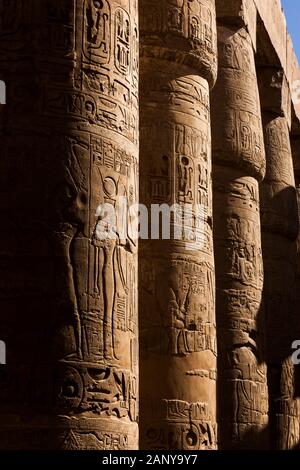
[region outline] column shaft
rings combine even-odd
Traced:
[[[0,49],[1,53],[0,65],[7,85],[7,103],[1,123],[1,203],[2,220],[0,262],[0,301],[1,309],[0,332],[4,332],[8,355],[0,390],[0,446],[4,449],[133,449],[138,447],[137,424],[137,257],[136,242],[128,231],[116,229],[114,238],[108,236],[109,225],[100,204],[108,204],[117,210],[122,198],[127,198],[129,206],[137,201],[138,149],[138,13],[136,0],[53,0],[49,1],[21,0],[1,3]]]
[[[214,449],[216,445],[216,349],[214,299],[214,265],[211,222],[212,212],[209,86],[216,78],[216,40],[214,0],[153,1],[145,0],[140,2],[141,38],[141,142],[140,200],[150,209],[153,204],[164,204],[163,224],[167,221],[166,211],[172,206],[174,211],[171,217],[172,229],[170,239],[140,240],[139,304],[140,312],[141,414],[140,419],[141,445],[142,449]],[[182,222],[181,210],[190,221],[177,239],[174,234]],[[152,217],[151,228],[155,224]]]
[[[267,393],[266,368],[263,362],[261,303],[263,283],[263,274],[260,227],[260,208],[258,182],[263,178],[265,169],[265,159],[258,91],[253,49],[250,37],[245,28],[229,27],[220,25],[218,29],[219,72],[216,86],[212,94],[213,177],[214,217],[214,237],[216,260],[218,363],[218,406],[220,447],[224,449],[241,448],[239,449],[265,447],[264,429],[267,423],[268,400]]]

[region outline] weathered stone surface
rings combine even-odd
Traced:
[[[5,449],[144,449],[288,449],[300,447],[300,368],[292,364],[293,342],[300,339],[299,305],[300,301],[300,69],[279,0],[0,0],[0,261],[0,347],[7,348],[7,365],[0,364],[0,448]],[[142,239],[138,247],[135,231],[138,195],[148,210],[148,225],[144,207],[140,207]],[[106,203],[117,211],[116,227],[108,216]],[[140,341],[137,335],[138,288]],[[141,416],[138,424],[139,390],[141,394]],[[139,142],[142,148],[140,172],[138,162]]]
[[[156,0],[140,0],[140,31],[142,40],[139,54],[143,57],[155,58],[170,61],[179,64],[183,64],[192,67],[201,76],[209,81],[210,85],[213,85],[216,79],[217,69],[217,57],[216,53],[217,41],[216,33],[215,0],[167,0],[163,2]]]
[[[291,346],[299,329],[299,320],[295,310],[296,256],[296,240],[299,229],[298,210],[291,148],[288,125],[286,117],[279,117],[268,111],[263,110],[263,120],[265,137],[266,159],[266,176],[260,188],[261,202],[262,240],[265,278],[264,287],[264,306],[266,349],[266,358],[268,371],[270,442],[271,447],[277,449],[291,449],[296,446],[300,438],[299,415],[299,401],[295,399],[295,387],[294,366],[291,361]]]
[[[222,165],[235,167],[245,171],[247,175],[255,177],[259,180],[263,179],[265,171],[264,149],[259,99],[253,50],[249,34],[242,27],[241,29],[219,26],[218,33],[219,68],[218,80],[212,94],[212,105],[214,115],[212,124],[213,156],[214,162]]]
[[[213,178],[214,200],[214,234],[216,269],[217,303],[218,359],[219,414],[220,448],[264,448],[267,444],[261,435],[267,423],[268,399],[266,380],[266,369],[263,359],[262,349],[263,345],[261,307],[263,280],[263,269],[260,230],[258,181],[251,177],[245,177],[242,172],[214,164]]]
[[[25,448],[94,449],[137,449],[137,249],[127,232],[122,238],[117,232],[115,239],[105,239],[99,236],[103,214],[98,208],[103,202],[118,206],[121,197],[127,197],[130,205],[137,201],[138,125],[138,13],[136,0],[28,1],[2,2],[0,36],[1,68],[7,84],[7,100],[1,130],[1,209],[3,225],[0,236],[1,246],[0,328],[9,348],[9,358],[1,379],[0,396],[1,421],[0,432],[1,449]]]
[[[215,78],[216,54],[215,12],[214,1],[209,0],[185,1],[149,1],[141,0],[141,137],[140,200],[149,207],[151,203],[171,205],[176,204],[189,212],[192,221],[191,230],[197,232],[196,221],[203,226],[205,240],[198,242],[190,238],[191,232],[178,241],[172,235],[170,240],[141,240],[139,260],[140,334],[140,389],[141,393],[140,414],[140,440],[142,449],[215,449],[217,440],[216,419],[216,355],[214,265],[212,237],[211,141],[210,130],[209,82],[213,83]],[[203,209],[200,218],[195,219],[198,204]],[[173,227],[179,222],[175,216]]]
[[[215,246],[217,301],[218,371],[219,389],[218,400],[220,440],[220,449],[243,448],[266,448],[267,444],[264,428],[267,424],[268,401],[267,390],[266,368],[263,362],[263,346],[262,323],[260,314],[263,284],[263,271],[260,230],[260,210],[258,183],[265,175],[265,158],[259,98],[254,60],[254,53],[249,35],[244,28],[218,26],[219,73],[216,86],[212,93],[213,177],[214,207],[214,240]]]
[[[220,24],[229,24],[236,25],[241,27],[245,26],[247,30],[250,35],[253,45],[254,49],[256,48],[257,26],[257,11],[256,6],[253,0],[216,0],[216,7],[217,19]]]
[[[299,230],[297,202],[296,197],[295,182],[289,132],[287,122],[284,117],[277,117],[270,113],[264,111],[263,116],[264,120],[265,144],[267,155],[267,163],[266,176],[261,186],[261,208],[262,230],[266,232],[276,233],[287,237],[291,240],[295,240]]]
[[[294,399],[295,387],[295,378],[294,367],[290,358],[286,358],[281,365],[272,364],[268,365],[269,400],[270,406],[270,449],[284,450],[289,449],[294,449],[299,443],[299,413],[300,409],[299,404],[299,400]]]

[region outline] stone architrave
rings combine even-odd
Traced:
[[[161,206],[163,224],[170,207],[176,208],[171,216],[171,237],[141,240],[139,246],[139,311],[140,333],[140,444],[142,449],[183,449],[187,450],[214,449],[216,445],[216,366],[215,289],[212,225],[211,150],[209,87],[214,84],[216,75],[216,37],[215,6],[213,0],[140,0],[141,63],[140,118],[140,200],[150,209],[155,204]],[[187,223],[181,223],[184,216]],[[155,224],[152,216],[152,229]]]
[[[218,406],[219,448],[224,449],[266,448],[265,428],[267,424],[268,403],[266,369],[263,359],[263,343],[261,309],[263,282],[263,270],[261,242],[259,188],[257,183],[263,179],[265,171],[265,156],[258,90],[253,48],[250,36],[245,27],[227,26],[219,23],[218,31],[219,72],[216,86],[212,93],[213,194],[214,200],[214,242],[215,246],[217,302],[216,307],[218,347]]]
[[[137,292],[137,245],[129,227],[124,229],[117,220],[114,237],[107,236],[109,228],[102,204],[108,204],[116,210],[126,200],[129,207],[138,201],[138,0],[9,0],[0,0],[0,68],[7,87],[7,103],[1,110],[0,204],[2,217],[0,261],[0,330],[7,346],[7,365],[1,367],[0,402],[0,448],[5,449],[136,449],[138,445],[137,407],[138,403]]]

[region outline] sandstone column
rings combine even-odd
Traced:
[[[140,199],[150,209],[151,204],[163,205],[163,222],[167,221],[168,207],[177,207],[171,218],[172,231],[170,239],[144,240],[140,241],[139,271],[140,347],[140,397],[140,419],[141,449],[214,449],[216,445],[216,349],[214,299],[214,269],[212,233],[211,151],[209,87],[214,84],[216,73],[216,47],[215,6],[213,0],[141,0],[140,4],[141,42],[141,97],[140,130],[141,134]],[[182,237],[178,236],[178,229],[184,216],[190,221],[181,230]],[[156,225],[152,217],[152,228]]]
[[[217,303],[216,311],[218,344],[218,396],[219,436],[221,449],[266,447],[264,429],[267,423],[268,399],[267,395],[266,368],[262,360],[263,356],[262,351],[261,303],[263,283],[263,272],[260,229],[260,208],[258,183],[264,177],[265,167],[265,159],[262,128],[253,47],[250,35],[244,26],[234,25],[226,26],[220,21],[218,27],[219,72],[216,86],[212,94],[213,187],[214,205],[214,234],[216,269]]]
[[[269,403],[270,411],[269,415],[270,437],[271,447],[278,449],[292,449],[299,441],[299,406],[298,401],[294,399],[295,386],[294,381],[294,368],[290,357],[292,353],[291,345],[296,338],[297,324],[297,315],[294,304],[295,296],[296,266],[296,240],[298,233],[298,216],[294,174],[289,132],[290,109],[291,103],[288,87],[283,71],[273,68],[261,68],[259,72],[259,78],[266,151],[266,177],[260,188],[261,200],[262,240],[265,277],[264,288],[264,310],[266,330],[266,355],[268,371]]]
[[[298,119],[296,122],[296,127],[295,133],[292,125],[291,143],[293,159],[297,198],[299,228],[298,226],[297,249],[297,264],[295,288],[294,305],[294,309],[296,324],[297,326],[293,334],[293,341],[299,341],[300,339],[299,307],[300,303],[300,127]],[[299,359],[299,345],[296,352],[296,365],[294,370],[295,374],[295,398],[298,398],[298,402],[299,404],[300,390],[300,366],[297,362]],[[300,431],[300,419],[298,418],[299,433]],[[300,439],[299,439],[297,448],[300,449]],[[292,124],[295,124],[294,120]]]
[[[296,188],[297,195],[298,215],[299,227],[300,229],[300,126],[297,122],[298,126],[297,133],[291,136],[291,142],[294,167],[294,171]],[[299,309],[300,301],[300,232],[298,229],[297,248],[297,269],[296,276],[295,297],[294,301],[296,316]],[[300,340],[300,325],[294,335],[294,340]],[[300,371],[298,367],[298,395],[300,391]]]
[[[1,109],[1,193],[0,306],[1,310],[0,331],[7,344],[7,366],[1,370],[0,401],[0,446],[4,449],[137,449],[137,267],[136,242],[127,228],[119,231],[119,222],[112,238],[107,236],[110,226],[100,205],[106,203],[117,209],[125,197],[130,206],[137,198],[138,117],[138,51],[137,0],[54,0],[48,1],[28,0],[8,1],[0,0],[0,68],[7,86],[7,105]]]

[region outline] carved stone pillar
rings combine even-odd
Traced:
[[[298,216],[294,172],[289,133],[290,105],[290,99],[287,82],[282,71],[275,69],[264,68],[259,71],[259,78],[266,153],[266,177],[260,188],[261,202],[262,240],[265,277],[264,288],[264,310],[266,330],[266,355],[268,371],[269,403],[270,408],[269,419],[271,446],[276,449],[292,449],[299,441],[299,403],[294,398],[295,387],[294,367],[291,361],[292,347],[293,341],[297,339],[295,335],[299,328],[299,312],[295,310],[296,252],[296,240],[298,233]]]
[[[295,308],[295,288],[297,263],[295,242],[298,232],[298,220],[297,205],[291,151],[289,139],[289,131],[285,117],[278,117],[263,111],[267,162],[267,171],[266,178],[261,187],[262,234],[265,275],[264,292],[264,304],[266,331],[266,352],[268,371],[271,443],[276,449],[292,449],[299,441],[299,403],[294,398],[295,385],[294,380],[294,367],[290,358],[292,352],[291,345],[296,338],[297,324],[299,320],[299,315]]]
[[[213,0],[141,0],[140,5],[141,39],[141,121],[140,128],[141,136],[140,199],[150,210],[151,204],[164,204],[163,223],[167,223],[168,206],[175,209],[171,217],[171,237],[141,241],[139,261],[140,355],[140,419],[141,449],[214,449],[216,445],[216,345],[214,299],[214,267],[212,233],[211,149],[209,87],[214,83],[216,74],[216,40],[215,7]],[[190,222],[175,237],[184,215]],[[156,225],[152,217],[152,228]]]
[[[291,141],[294,169],[295,180],[297,196],[298,212],[299,230],[300,228],[300,126],[296,135],[292,136]],[[299,308],[300,302],[300,230],[298,232],[297,245],[297,271],[296,276],[295,299],[295,310],[297,313]],[[300,391],[300,370],[298,371],[298,395]],[[298,334],[295,335],[295,340],[300,340],[300,331],[296,330]]]
[[[125,197],[131,205],[137,200],[138,112],[138,13],[136,0],[31,0],[1,1],[0,52],[0,68],[7,86],[7,104],[1,110],[1,148],[0,175],[2,227],[0,234],[0,307],[1,311],[0,330],[7,347],[7,365],[1,368],[0,403],[0,445],[2,449],[137,449],[137,264],[136,243],[127,229],[119,230],[119,223],[113,237],[108,237],[109,223],[105,224],[105,214],[100,205],[106,203],[117,210]]]
[[[216,311],[218,344],[218,393],[219,439],[221,449],[267,447],[264,432],[267,422],[268,402],[267,391],[266,368],[263,359],[261,305],[263,282],[263,272],[260,227],[260,210],[258,182],[263,179],[265,171],[265,158],[259,100],[253,48],[250,36],[244,27],[220,25],[218,31],[219,72],[216,86],[212,93],[213,192],[214,200],[214,235],[216,267],[217,305]]]

